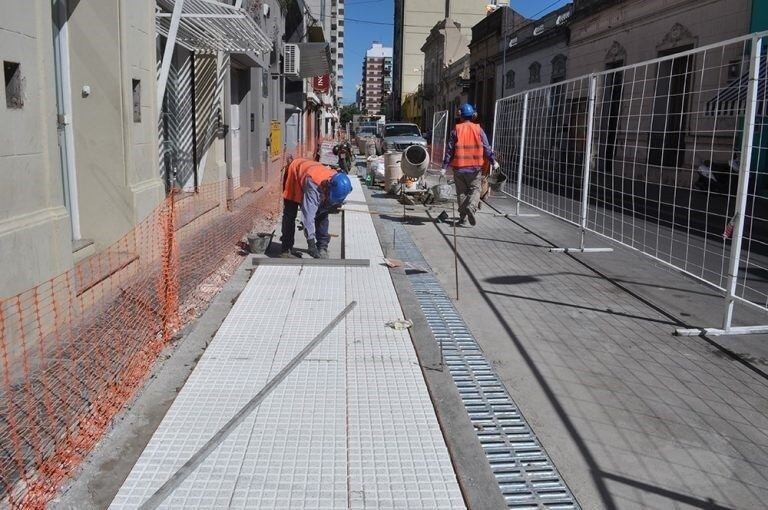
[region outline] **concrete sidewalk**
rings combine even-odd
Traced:
[[[464,508],[464,501],[409,333],[388,328],[384,323],[404,317],[368,212],[344,224],[346,258],[370,258],[370,267],[259,266],[166,415],[112,503],[112,508],[135,508],[141,505],[352,300],[358,306],[217,448],[164,502],[162,508],[415,508]],[[365,198],[357,181],[349,201],[365,211]]]
[[[708,339],[672,337],[676,325],[712,325],[722,311],[722,299],[706,288],[657,266],[633,251],[617,247],[614,253],[571,256],[547,252],[549,247],[575,244],[578,235],[574,228],[547,216],[514,220],[482,214],[477,227],[458,230],[460,300],[455,303],[484,352],[583,508],[763,508],[768,498],[768,338],[761,336]],[[439,210],[428,213],[417,209],[404,224],[449,295],[455,293],[451,227],[432,223]],[[401,221],[402,206],[396,206],[381,221]],[[501,211],[511,210],[512,201],[496,200],[492,203]],[[747,313],[740,316],[743,321],[761,320]],[[605,241],[590,238],[590,245],[605,245]]]

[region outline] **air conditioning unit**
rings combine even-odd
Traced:
[[[284,46],[285,53],[284,54],[284,61],[283,72],[286,77],[299,77],[300,65],[300,54],[299,45],[289,43]]]

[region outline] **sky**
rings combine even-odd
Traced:
[[[392,46],[394,33],[394,0],[345,0],[344,63],[344,97],[343,102],[346,104],[354,102],[356,87],[362,80],[362,65],[366,50],[370,47],[372,42],[377,41],[387,46]],[[511,0],[510,5],[516,10],[527,17],[539,17],[548,12],[564,5],[571,0]]]

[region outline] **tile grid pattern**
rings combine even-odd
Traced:
[[[118,509],[138,507],[325,326],[349,301],[358,300],[358,306],[203,463],[165,501],[162,508],[463,508],[464,504],[409,335],[383,326],[387,321],[404,317],[388,273],[369,214],[359,214],[355,221],[346,220],[347,257],[372,258],[371,268],[295,267],[260,267],[251,279],[139,459],[110,507]],[[365,200],[358,182],[350,200]]]

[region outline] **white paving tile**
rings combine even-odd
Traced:
[[[353,299],[359,303],[355,309],[271,394],[164,503],[163,508],[274,508],[297,509],[386,508],[464,508],[463,500],[408,332],[387,329],[385,323],[403,316],[369,213],[348,213],[345,224],[346,254],[348,258],[370,258],[370,268],[259,267],[239,298],[112,503],[112,509],[137,508]],[[364,203],[365,197],[357,180],[349,200]],[[356,210],[367,211],[367,206],[355,204]]]

